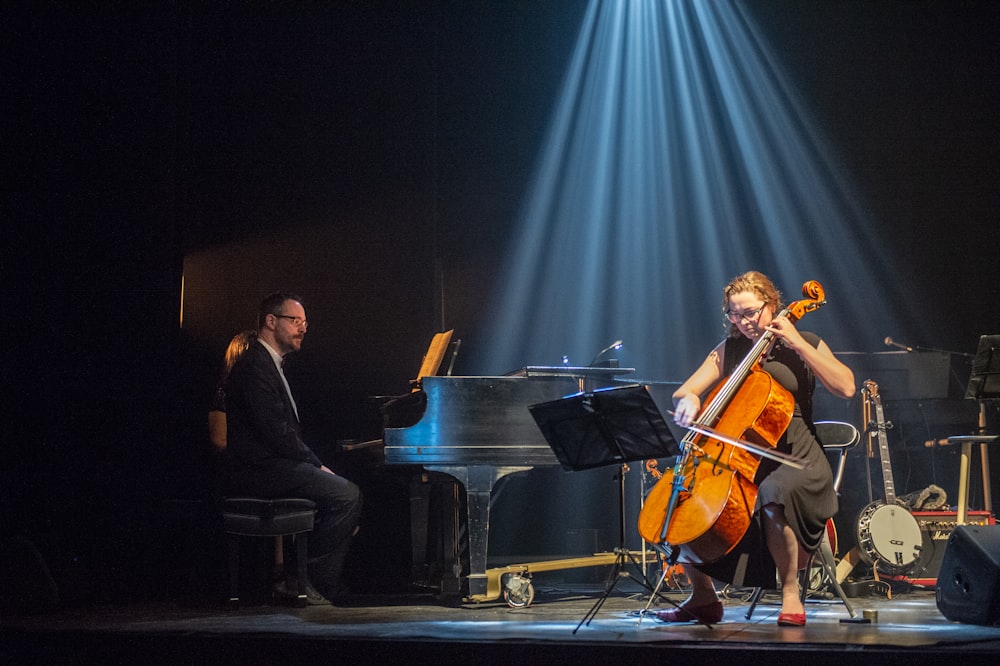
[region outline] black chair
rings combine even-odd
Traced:
[[[837,462],[834,469],[834,489],[839,492],[846,465],[847,454],[861,439],[860,433],[856,427],[849,423],[836,421],[815,422],[817,438],[826,452],[837,455]],[[830,518],[828,528],[824,533],[818,550],[809,557],[805,567],[800,573],[800,593],[804,603],[810,587],[811,572],[817,557],[820,569],[820,578],[817,585],[825,580],[832,586],[847,610],[851,618],[856,618],[857,614],[837,580],[836,562],[829,536]],[[746,620],[750,619],[764,592],[764,588],[755,588],[750,599],[750,605],[745,615]]]
[[[223,522],[228,544],[229,603],[235,605],[239,603],[239,567],[241,537],[256,537],[275,538],[277,543],[286,536],[293,536],[297,539],[296,548],[298,594],[297,605],[306,606],[308,533],[313,529],[316,510],[314,501],[301,498],[262,499],[258,498],[231,497],[223,499]]]

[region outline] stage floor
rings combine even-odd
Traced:
[[[375,659],[406,658],[408,663],[467,659],[482,663],[562,663],[579,658],[584,663],[621,663],[623,659],[698,659],[702,664],[748,657],[784,656],[805,658],[814,663],[846,663],[859,657],[870,663],[927,663],[959,658],[964,663],[995,663],[1000,653],[1000,628],[950,622],[938,611],[933,591],[919,590],[886,598],[873,596],[850,599],[859,616],[877,614],[871,624],[842,622],[850,617],[840,601],[809,601],[806,627],[777,627],[777,597],[767,595],[749,620],[744,617],[749,605],[740,590],[727,600],[725,620],[712,627],[695,624],[668,625],[639,615],[649,597],[630,578],[621,580],[587,624],[583,622],[602,595],[603,586],[536,587],[534,603],[524,608],[510,608],[502,601],[471,605],[445,605],[429,595],[411,594],[353,597],[335,607],[288,608],[261,603],[233,609],[207,603],[148,602],[69,609],[34,615],[9,615],[2,617],[0,655],[4,663],[128,663],[270,663],[313,659],[367,662]],[[679,603],[684,594],[670,591],[667,596]]]

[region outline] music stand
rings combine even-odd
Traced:
[[[965,397],[976,399],[981,401],[1000,398],[1000,334],[995,335],[981,335],[979,342],[977,352],[972,361],[971,373]]]
[[[983,478],[984,510],[992,514],[992,501],[989,472],[990,468],[987,446],[997,441],[998,435],[987,435],[986,408],[986,401],[1000,399],[1000,335],[981,335],[979,342],[977,352],[973,359],[970,378],[966,390],[966,398],[979,400],[979,413],[978,434],[969,436],[956,436],[948,438],[949,444],[961,444],[960,466],[957,517],[957,524],[966,524],[969,504],[969,473],[972,444],[979,444]]]
[[[642,385],[628,385],[575,394],[562,399],[529,406],[530,412],[563,468],[574,472],[615,464],[619,465],[619,547],[603,594],[575,628],[573,634],[585,623],[589,624],[613,590],[627,558],[638,568],[625,543],[624,464],[633,461],[679,455],[679,447],[646,387]]]

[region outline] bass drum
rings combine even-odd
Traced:
[[[906,572],[918,559],[922,546],[922,535],[918,522],[910,512],[902,506],[885,504],[877,502],[867,506],[859,516],[857,524],[857,536],[860,555],[866,563],[875,565],[881,570],[890,574],[900,574]]]

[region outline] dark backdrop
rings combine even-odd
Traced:
[[[486,285],[497,279],[500,248],[517,211],[583,9],[578,2],[426,3],[370,2],[320,4],[7,2],[0,11],[2,33],[4,186],[3,193],[4,448],[0,505],[3,534],[24,533],[37,543],[61,582],[65,598],[81,602],[150,592],[160,560],[163,498],[199,493],[210,484],[203,412],[226,340],[247,324],[262,293],[278,288],[302,292],[313,326],[292,375],[310,411],[315,442],[378,433],[367,395],[405,391],[431,335],[445,325],[472,332],[464,344],[474,345]],[[992,2],[910,1],[805,3],[779,1],[750,4],[823,124],[910,269],[902,279],[921,295],[922,313],[939,322],[940,337],[924,345],[970,352],[978,334],[999,331],[997,261],[997,33],[1000,4]],[[956,255],[954,239],[971,235],[982,241]],[[179,327],[183,275],[187,323]],[[249,256],[256,259],[253,271],[237,270]]]

